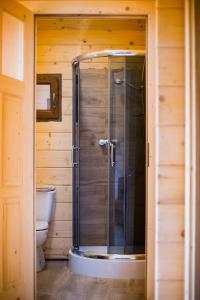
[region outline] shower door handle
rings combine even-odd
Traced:
[[[111,164],[112,167],[115,167],[116,163],[116,152],[115,149],[116,151],[116,147],[115,143],[111,142],[110,143],[110,150]]]

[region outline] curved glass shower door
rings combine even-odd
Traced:
[[[109,139],[110,143],[109,160],[108,166],[109,170],[109,219],[109,224],[108,229],[109,233],[108,246],[108,253],[127,254],[136,254],[145,253],[145,200],[146,170],[146,140],[145,91],[144,56],[135,56],[131,57],[109,57],[109,79],[110,85],[109,108]]]
[[[109,178],[108,176],[109,183],[108,187],[109,193],[109,199],[108,203],[109,211],[109,216],[108,220],[109,222],[108,231],[109,235],[108,242],[108,253],[124,254],[125,238],[125,156],[125,91],[125,57],[109,57],[109,71],[110,93],[108,102],[109,108],[109,138],[110,146],[108,167],[109,171]]]
[[[73,65],[73,166],[73,242],[74,248],[82,253],[98,254],[145,254],[145,229],[146,181],[146,144],[145,79],[145,55],[125,55],[118,56],[114,55],[103,57],[92,57],[86,60],[75,61]]]

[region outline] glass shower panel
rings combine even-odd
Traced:
[[[146,127],[145,78],[145,57],[143,56],[126,57],[126,108],[125,117],[126,121],[125,136],[125,160],[126,164],[125,168],[126,188],[125,203],[126,207],[125,216],[125,254],[138,254],[145,253],[145,218],[146,176]]]
[[[109,57],[109,78],[110,84],[109,117],[109,147],[110,147],[108,164],[109,174],[109,224],[108,253],[124,254],[125,236],[125,227],[124,229],[125,221],[125,162],[124,158],[125,140],[124,132],[125,120],[125,71],[125,57]]]
[[[145,254],[145,219],[146,185],[146,112],[145,89],[145,56],[139,55],[126,56],[93,57],[88,60],[76,61],[73,65],[73,194],[73,242],[74,248],[84,252],[116,254]]]
[[[107,243],[107,202],[108,176],[107,164],[108,158],[108,146],[99,146],[99,139],[106,139],[108,135],[108,120],[107,116],[108,96],[108,59],[105,57],[103,63],[96,59],[80,63],[79,97],[80,98],[79,109],[79,190],[79,219],[80,241],[80,250],[83,246],[90,251],[92,246],[95,251],[97,249],[93,247],[103,246],[106,247]]]

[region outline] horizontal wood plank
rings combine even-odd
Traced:
[[[175,9],[180,8],[184,8],[184,0],[158,0],[156,3],[157,8],[171,8]]]
[[[169,9],[165,8],[167,9],[159,9],[158,12],[158,46],[167,47],[177,47],[184,46],[184,11],[182,8],[174,10],[175,9]]]
[[[46,242],[44,247],[45,257],[48,258],[66,258],[70,249],[72,245],[72,239],[70,238],[48,238]]]
[[[184,47],[177,48],[171,47],[162,48],[160,47],[158,52],[159,66],[159,74],[158,81],[159,85],[164,86],[184,86],[185,81],[184,64]]]
[[[92,52],[95,51],[99,51],[107,49],[115,50],[116,49],[116,45],[113,45],[111,41],[108,41],[108,42],[104,44],[100,43],[96,45],[92,43],[89,45],[81,45],[77,48],[77,44],[72,44],[68,45],[67,46],[65,42],[63,45],[46,45],[48,44],[38,46],[37,49],[38,60],[40,64],[54,61],[52,62],[60,62],[67,63],[65,62],[71,63],[72,60],[76,57],[84,53]],[[123,43],[117,43],[117,49],[131,50],[135,51],[140,50],[145,50],[145,40],[143,44],[137,44],[136,40],[135,42],[129,41],[131,42]],[[75,37],[76,36],[76,32],[74,32]]]
[[[185,179],[184,166],[161,166],[159,167],[158,176],[158,197],[159,201],[158,204],[184,204],[184,189]]]
[[[72,167],[72,152],[70,151],[53,151],[49,150],[51,151],[38,151],[36,157],[36,166],[39,167],[49,167],[53,168],[54,166],[55,168],[62,167],[60,168],[67,167]]]
[[[123,33],[125,32],[120,30],[118,31],[112,31],[92,30],[90,27],[90,30],[79,30],[77,35],[71,30],[44,30],[46,31],[40,30],[38,32],[37,39],[38,45],[65,45],[67,39],[69,44],[75,45],[75,43],[80,45],[91,44],[105,44],[105,43],[114,45],[123,44],[128,44],[145,45],[145,31],[126,31],[126,34]]]
[[[71,133],[72,131],[72,117],[68,115],[66,116],[62,116],[62,122],[38,122],[36,125],[36,131],[39,132],[59,132]]]
[[[101,19],[90,18],[77,18],[73,17],[75,18],[51,18],[47,19],[43,18],[39,18],[37,21],[37,29],[40,30],[74,30],[86,30],[90,29],[95,30],[106,30],[104,31],[117,30],[129,31],[131,30],[140,31],[144,31],[146,26],[146,23],[144,19],[133,19],[129,18],[122,20],[123,19],[119,20],[108,18],[110,19],[105,20],[104,18],[103,23]]]
[[[57,202],[56,205],[55,213],[53,217],[53,221],[64,221],[62,220],[71,221],[72,219],[72,203],[65,203]]]
[[[49,185],[72,185],[72,169],[70,168],[37,168],[37,174],[36,179],[37,177],[37,183],[40,185],[44,184]]]
[[[172,127],[174,126],[160,126],[159,129],[159,164],[168,165],[177,165],[184,164],[185,158],[185,128],[182,126]]]
[[[157,219],[158,228],[157,241],[160,242],[184,242],[184,204],[180,205],[175,204],[168,205],[170,204],[161,204],[159,205],[158,206],[158,221]]]
[[[158,299],[167,300],[171,299],[175,300],[179,300],[184,299],[184,281],[182,280],[167,280],[163,281],[158,281],[157,285],[158,291]]]
[[[160,281],[161,280],[183,280],[184,276],[184,266],[183,262],[184,258],[184,243],[180,242],[172,242],[174,243],[168,242],[164,242],[166,243],[160,242],[162,243],[158,243],[158,251],[157,253],[158,257],[157,261],[158,267],[157,279]]]
[[[106,0],[100,1],[94,1],[90,0],[84,1],[84,6],[82,0],[77,1],[61,0],[62,1],[56,0],[48,0],[44,1],[34,0],[23,1],[17,0],[35,13],[40,14],[55,14],[59,14],[91,15],[95,14],[96,15],[102,16],[102,14],[121,15],[131,15],[129,14],[138,15],[142,15],[140,16],[146,15],[151,12],[152,12],[152,8],[155,2],[151,0],[144,0],[130,1],[125,0],[121,1],[117,1],[117,5],[113,5],[113,0],[105,1]]]
[[[184,125],[185,123],[185,112],[183,108],[185,103],[184,96],[185,91],[183,87],[159,87],[159,125],[172,125],[170,126]]]
[[[52,133],[49,129],[49,132],[37,132],[36,137],[36,147],[37,151],[42,150],[71,150],[72,148],[72,134],[70,133]]]
[[[50,225],[48,235],[49,238],[57,237],[58,238],[71,238],[72,236],[72,222],[70,221],[54,221],[50,223]]]
[[[72,202],[72,186],[68,185],[55,185],[54,183],[54,186],[56,190],[56,202]],[[37,188],[45,188],[49,186],[50,185],[45,184],[41,184],[37,183]]]

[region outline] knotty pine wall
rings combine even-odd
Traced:
[[[37,48],[37,73],[62,73],[62,122],[38,122],[36,128],[36,150],[37,186],[42,187],[52,185],[56,187],[57,191],[56,212],[53,222],[51,223],[47,242],[45,246],[45,254],[47,258],[65,258],[72,243],[72,175],[71,162],[72,128],[72,75],[71,62],[73,58],[83,53],[100,50],[109,49],[122,49],[145,50],[145,43],[146,37],[144,20],[130,20],[122,21],[118,20],[78,19],[60,19],[42,19],[38,20]],[[100,68],[104,67],[102,62],[95,63],[95,67]],[[92,66],[85,64],[85,69]]]
[[[157,78],[158,108],[157,131],[158,148],[157,167],[158,184],[157,189],[158,197],[157,201],[156,232],[156,289],[157,299],[164,300],[174,299],[180,300],[184,298],[183,294],[184,290],[184,187],[184,179],[185,143],[184,139],[185,131],[185,119],[184,84],[184,1],[182,0],[174,1],[158,0],[156,2],[157,26],[157,45],[156,45],[158,57],[157,62]]]
[[[156,74],[157,80],[156,84],[157,96],[155,99],[151,99],[155,105],[157,113],[157,120],[155,124],[156,132],[156,142],[158,151],[156,157],[156,169],[157,175],[155,181],[155,186],[157,187],[156,202],[156,226],[155,230],[156,240],[156,253],[155,257],[156,261],[155,278],[156,296],[151,296],[151,299],[165,300],[183,300],[184,248],[184,194],[185,190],[184,181],[184,152],[185,118],[184,113],[185,109],[184,96],[184,0],[165,0],[129,1],[123,0],[91,1],[87,0],[81,1],[76,0],[72,1],[67,0],[59,1],[54,0],[38,1],[19,1],[38,14],[62,13],[87,14],[101,14],[120,15],[143,14],[153,5],[155,12],[156,27],[155,25],[156,39],[155,45],[156,53]],[[51,147],[67,147],[70,137],[70,133],[66,133],[65,142],[59,138],[63,132],[58,132],[47,135],[52,131],[38,132],[38,138],[41,142],[42,147],[47,144]],[[43,62],[39,57],[38,71],[59,72],[62,70],[65,80],[70,79],[66,68],[69,64],[54,60]],[[66,191],[62,193],[63,197],[61,203],[65,203],[68,192]],[[89,47],[81,43],[80,48],[89,50]],[[39,138],[39,134],[46,136],[46,141]],[[55,234],[50,242],[56,244]],[[65,97],[69,105],[65,108],[70,107],[69,97]],[[65,240],[69,242],[69,239],[64,232]],[[50,49],[50,45],[44,46],[44,49]],[[154,294],[154,285],[150,289]],[[151,282],[152,278],[148,277],[148,282]],[[71,189],[69,184],[66,188]],[[147,258],[151,261],[151,256]]]

